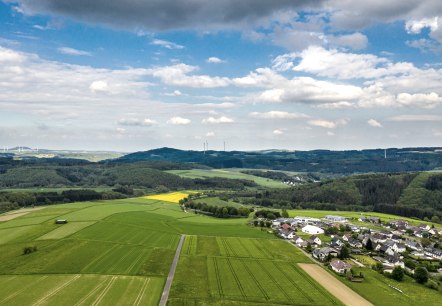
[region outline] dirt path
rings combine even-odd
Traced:
[[[171,266],[162,295],[159,305],[160,306],[165,306],[167,303],[168,298],[173,279],[180,254],[182,246],[184,241],[185,235],[181,235],[179,243]]]
[[[14,219],[27,214],[33,211],[39,210],[44,208],[46,207],[34,207],[36,208],[21,209],[8,212],[4,214],[0,215],[0,222],[7,221]]]
[[[314,279],[333,295],[343,303],[349,306],[372,306],[374,305],[362,297],[358,294],[335,278],[329,273],[320,266],[316,264],[305,264],[299,263],[298,265]]]

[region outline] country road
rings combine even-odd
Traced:
[[[179,243],[172,263],[166,282],[161,298],[159,305],[160,306],[165,306],[167,303],[168,298],[170,290],[179,258],[182,246],[184,241],[185,235],[181,235]]]

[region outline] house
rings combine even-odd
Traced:
[[[405,242],[405,246],[411,249],[412,250],[417,251],[421,251],[423,249],[421,244],[419,242],[412,240],[406,240]]]
[[[293,230],[289,229],[281,229],[279,230],[279,234],[282,238],[289,239],[290,239],[294,237],[295,233]]]
[[[383,243],[387,240],[387,236],[384,235],[380,233],[375,233],[373,234],[372,234],[370,238],[373,241],[371,242],[378,243]]]
[[[340,216],[332,215],[328,215],[324,217],[326,218],[325,219],[332,222],[341,223],[347,222],[347,218]]]
[[[427,224],[421,224],[417,227],[424,231],[428,231],[432,228]]]
[[[430,257],[434,259],[441,260],[442,258],[442,250],[434,248],[429,247],[424,249],[424,254],[428,257]]]
[[[324,230],[316,226],[310,225],[306,225],[300,230],[303,232],[310,234],[324,234]]]
[[[296,235],[294,235],[292,239],[292,240],[296,245],[300,246],[301,243],[305,241],[300,237]]]
[[[397,256],[387,256],[386,261],[385,263],[394,267],[399,266],[402,268],[406,267],[405,266],[404,262]]]
[[[322,243],[321,239],[315,235],[312,235],[309,239],[309,241],[313,241],[313,243],[317,245],[321,245]]]
[[[352,238],[351,237],[348,241],[349,245],[354,248],[362,248],[362,244],[359,240]]]
[[[338,255],[338,251],[332,248],[328,247],[323,247],[325,248],[320,248],[313,250],[312,255],[313,257],[322,261],[324,261],[328,259],[330,257],[337,257]]]
[[[397,220],[393,220],[389,221],[389,224],[392,226],[396,227],[398,229],[406,229],[406,228],[408,225],[408,221],[401,219]]]
[[[331,262],[330,265],[333,271],[338,272],[336,273],[344,274],[352,268],[352,265],[340,260],[335,260]]]
[[[345,243],[340,239],[338,238],[340,237],[335,236],[334,238],[333,236],[331,243],[330,241],[330,246],[334,248],[338,248],[340,249]]]
[[[351,237],[352,237],[352,235],[347,233],[348,234],[344,234],[342,237],[342,239],[346,242],[348,242]]]

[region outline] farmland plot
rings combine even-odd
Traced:
[[[49,275],[27,276],[0,276],[0,305],[7,305],[101,305],[157,305],[164,281],[163,279],[150,277],[95,275],[77,275]]]
[[[308,258],[284,241],[278,240],[194,236],[186,236],[171,293],[171,304],[206,304],[215,303],[240,304],[244,303],[274,305],[286,304],[297,305],[342,305],[338,301],[312,279],[295,264],[299,262],[311,262]],[[190,280],[188,276],[191,272],[194,276]]]

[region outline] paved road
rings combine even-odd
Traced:
[[[184,241],[185,235],[181,235],[179,243],[170,269],[164,289],[162,295],[159,305],[160,306],[166,306],[170,290],[179,258],[182,246]]]

